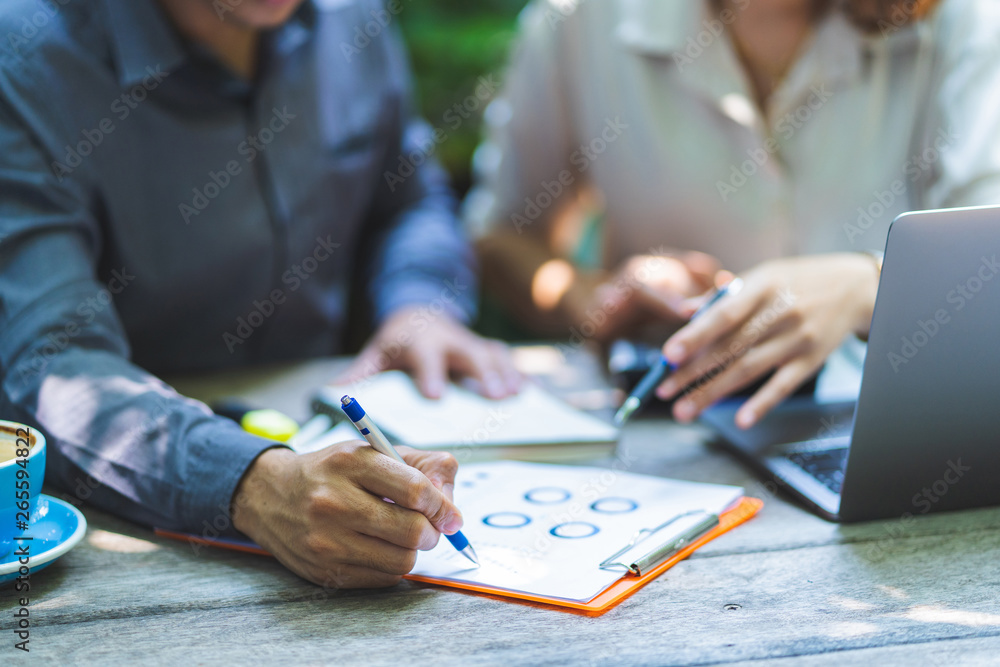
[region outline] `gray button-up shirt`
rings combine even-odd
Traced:
[[[469,249],[457,228],[445,179],[424,149],[434,145],[425,126],[410,115],[406,63],[390,25],[358,48],[355,28],[371,21],[376,0],[307,2],[289,23],[263,37],[258,78],[246,83],[176,32],[155,0],[5,0],[0,19],[0,128],[0,365],[3,417],[37,424],[49,438],[48,480],[111,511],[144,523],[191,530],[226,522],[231,495],[247,466],[270,442],[245,433],[197,402],[181,397],[152,374],[327,355],[342,349],[349,309],[378,321],[402,305],[438,304],[462,319],[471,315],[475,289]]]

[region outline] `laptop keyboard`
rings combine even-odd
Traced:
[[[793,452],[786,455],[788,459],[800,467],[811,476],[815,478],[835,494],[840,494],[842,488],[849,447],[839,447],[831,449]]]

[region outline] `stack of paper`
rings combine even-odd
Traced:
[[[569,406],[533,384],[527,382],[517,396],[491,401],[457,385],[449,385],[439,400],[423,398],[409,377],[399,371],[390,371],[351,385],[323,387],[317,396],[320,400],[339,411],[342,396],[348,394],[356,398],[375,422],[394,443],[420,448],[450,451],[462,462],[488,459],[513,458],[524,460],[584,460],[612,453],[619,433],[612,425]],[[326,444],[334,442],[330,437],[342,437],[346,430],[323,439]]]

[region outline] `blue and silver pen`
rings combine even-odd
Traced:
[[[659,363],[652,367],[634,388],[629,396],[616,413],[614,419],[615,425],[620,427],[637,411],[647,402],[655,389],[666,377],[668,373],[677,369],[661,354]],[[737,294],[743,286],[743,281],[737,276],[726,285],[716,290],[710,298],[695,311],[691,318],[692,321],[727,294]]]
[[[400,462],[407,465],[385,436],[355,399],[346,395],[341,398],[342,408],[367,441],[375,450]],[[460,530],[459,531],[451,535],[445,535],[449,542],[463,555],[478,566],[479,564],[478,558],[472,546]]]

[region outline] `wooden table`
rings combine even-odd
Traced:
[[[779,665],[796,658],[804,665],[997,663],[1000,658],[1000,508],[922,517],[908,524],[888,520],[846,527],[826,522],[773,495],[726,454],[706,446],[707,432],[658,419],[628,425],[618,450],[633,472],[741,485],[767,502],[758,518],[710,544],[601,617],[588,617],[406,582],[393,589],[372,591],[328,591],[297,578],[272,559],[212,549],[194,550],[187,544],[156,537],[147,529],[83,506],[91,527],[83,543],[33,580],[31,656],[14,655],[10,611],[16,602],[11,587],[0,590],[0,664],[125,665],[154,662],[201,664],[409,664],[721,664],[763,660]],[[330,360],[286,368],[231,374],[224,378],[176,381],[179,390],[206,399],[236,393],[302,418],[310,390],[330,377],[338,362]],[[581,375],[597,381],[593,368],[583,364],[548,374],[550,386],[581,389]]]

